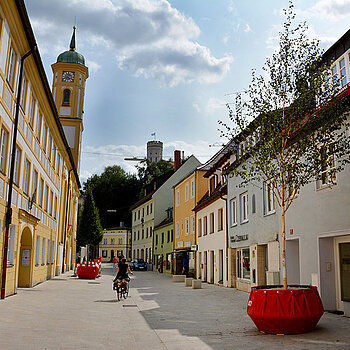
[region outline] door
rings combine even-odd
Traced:
[[[207,251],[205,251],[204,254],[203,270],[203,281],[207,281]]]
[[[344,308],[343,301],[350,302],[350,237],[339,237],[335,239],[335,257],[336,261],[335,263],[337,274],[337,281],[336,285],[337,297],[337,309],[344,312]]]
[[[218,283],[223,283],[223,250],[219,250],[219,272]]]
[[[19,267],[18,280],[18,287],[31,287],[31,276],[33,255],[32,252],[33,251],[32,246],[32,236],[31,232],[29,228],[25,228],[22,233],[21,239]]]
[[[214,274],[215,262],[214,258],[215,259],[214,251],[210,251],[210,270],[209,281],[207,282],[212,283],[214,283]]]

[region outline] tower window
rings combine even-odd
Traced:
[[[71,91],[69,89],[65,89],[63,92],[63,101],[62,105],[65,106],[69,106],[70,104]]]

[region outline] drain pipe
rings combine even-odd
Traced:
[[[10,166],[10,172],[7,204],[6,215],[5,221],[6,221],[5,227],[4,248],[3,255],[2,272],[1,295],[1,299],[5,299],[6,277],[7,267],[8,249],[9,229],[12,219],[12,207],[11,209],[12,196],[13,182],[15,162],[16,148],[17,135],[19,116],[19,108],[21,96],[23,79],[23,74],[24,60],[28,57],[37,49],[36,45],[22,57],[20,63],[20,69],[18,89],[17,91],[15,116],[13,133],[12,144],[12,150]]]
[[[67,229],[68,211],[69,192],[70,190],[70,174],[73,169],[72,169],[68,171],[68,184],[67,189],[66,206],[65,215],[64,234],[63,247],[62,266],[62,273],[64,273],[65,259],[65,251],[66,237]]]

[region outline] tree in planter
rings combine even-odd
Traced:
[[[339,93],[339,80],[334,76],[330,77],[330,69],[323,63],[318,41],[307,39],[305,32],[308,27],[304,24],[294,25],[293,5],[291,4],[285,11],[286,20],[279,36],[279,48],[266,62],[263,68],[264,73],[258,77],[253,70],[252,81],[245,95],[237,94],[234,109],[227,105],[233,126],[220,122],[224,129],[221,134],[231,140],[229,144],[236,156],[236,160],[230,171],[230,175],[241,177],[241,187],[253,181],[263,182],[268,181],[281,212],[282,230],[282,262],[283,288],[287,289],[286,255],[285,242],[286,235],[285,222],[286,214],[301,188],[316,179],[324,185],[332,185],[337,172],[341,171],[349,160],[349,139],[344,128],[348,127],[347,112],[349,108],[349,101]]]
[[[83,207],[79,216],[77,237],[78,237],[80,242],[88,244],[92,246],[94,250],[94,257],[96,257],[96,249],[98,245],[102,240],[103,236],[103,231],[102,227],[100,223],[99,214],[94,202],[94,200],[91,189],[90,187],[86,187],[85,195]]]

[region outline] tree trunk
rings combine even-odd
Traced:
[[[285,209],[283,204],[281,208],[282,212],[282,216],[281,214],[282,222],[282,267],[283,285],[283,289],[286,290],[288,289],[287,284],[287,278],[286,259],[286,239],[285,220]]]

